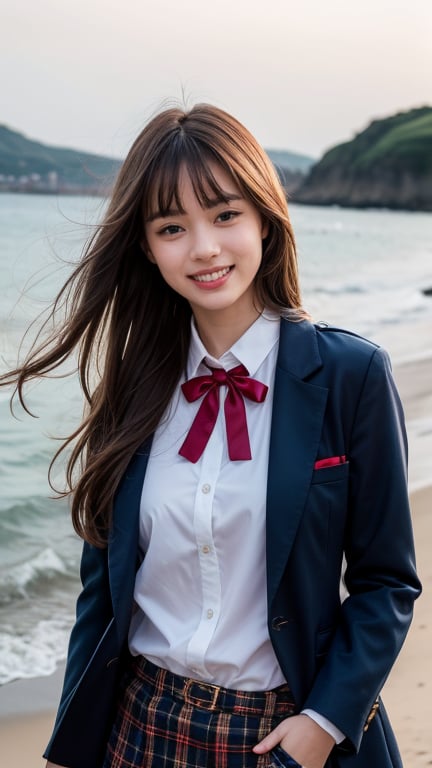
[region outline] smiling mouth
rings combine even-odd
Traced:
[[[196,281],[201,282],[212,282],[222,278],[230,272],[233,267],[227,267],[216,271],[209,273],[197,275],[192,275],[191,278]]]

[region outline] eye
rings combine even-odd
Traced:
[[[240,215],[240,212],[231,210],[226,210],[228,211],[224,211],[218,215],[217,220],[223,222],[227,222],[232,220]]]
[[[175,235],[179,233],[183,229],[178,225],[177,225],[171,224],[173,225],[168,225],[160,229],[158,234],[163,235]]]

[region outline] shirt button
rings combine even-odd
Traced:
[[[208,609],[207,612],[207,618],[209,619],[213,618],[214,613],[212,609]]]
[[[210,552],[210,547],[207,545],[203,545],[202,548],[202,553],[207,554]]]
[[[203,484],[201,489],[202,491],[202,493],[207,494],[210,492],[211,488],[212,487],[208,484],[207,483]]]

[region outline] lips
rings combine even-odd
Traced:
[[[215,271],[201,274],[191,275],[191,277],[194,281],[201,282],[213,282],[222,278],[230,272],[231,267],[225,267]]]

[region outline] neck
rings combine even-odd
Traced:
[[[209,354],[218,359],[242,336],[261,314],[261,310],[255,309],[246,316],[233,312],[230,318],[225,311],[222,315],[215,313],[209,318],[207,314],[203,317],[199,311],[194,311],[194,316],[197,329],[200,337]]]

